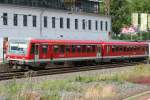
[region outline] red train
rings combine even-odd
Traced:
[[[35,39],[19,40],[11,39],[13,40],[9,40],[9,46],[8,51],[6,57],[7,60],[10,65],[24,66],[29,66],[36,67],[45,66],[52,63],[66,63],[64,62],[76,64],[77,63],[83,64],[88,61],[89,62],[93,63],[100,62],[107,62],[121,60],[142,60],[147,59],[149,51],[148,48],[148,43],[142,42],[112,42],[96,41],[92,41],[72,40],[53,40],[39,39]]]

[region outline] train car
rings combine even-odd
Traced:
[[[95,60],[100,61],[101,59],[101,42],[93,41],[75,40],[53,40],[35,39],[30,39],[28,40],[9,40],[9,47],[6,58],[7,58],[8,63],[12,66],[14,65],[17,66],[26,66],[28,65],[33,67],[38,66],[45,66],[50,63],[59,62],[81,62],[81,61],[83,62],[88,60],[91,61]]]
[[[103,57],[104,61],[117,61],[122,60],[126,61],[125,60],[129,61],[134,60],[143,60],[148,58],[149,51],[148,48],[148,44],[144,42],[104,42],[103,45],[104,43],[103,51],[106,51],[104,52],[103,53]]]
[[[80,64],[91,63],[95,64],[101,62],[108,62],[122,60],[142,60],[147,59],[148,55],[148,44],[143,42],[113,42],[95,41],[75,40],[58,40],[38,39],[29,39],[25,40],[9,40],[9,47],[6,58],[7,58],[8,63],[12,66],[21,66],[21,68],[23,68],[27,66],[38,67],[44,67],[49,64],[56,63],[61,63],[66,64],[64,63]]]

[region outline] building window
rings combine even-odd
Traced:
[[[70,29],[70,18],[67,18],[67,29]]]
[[[54,17],[52,17],[52,28],[55,28],[55,25],[56,21],[55,23],[56,18]]]
[[[18,15],[16,14],[14,14],[14,26],[17,26],[18,24]]]
[[[78,19],[75,19],[75,29],[78,29]]]
[[[106,20],[105,25],[106,32],[108,29],[108,22]]]
[[[100,21],[100,29],[103,30],[103,21]]]
[[[85,30],[85,25],[86,27],[85,20],[86,19],[83,19],[82,22],[82,29]]]
[[[44,16],[44,27],[47,27],[47,16]]]
[[[95,21],[95,30],[98,30],[98,21]]]
[[[33,27],[34,27],[38,26],[36,24],[36,19],[37,21],[36,16],[33,16]]]
[[[90,31],[91,29],[91,20],[88,20],[88,27]]]
[[[27,26],[27,15],[23,15],[23,26]]]
[[[8,25],[8,14],[7,13],[3,13],[3,25]]]
[[[61,16],[60,21],[60,28],[63,28],[63,18]]]

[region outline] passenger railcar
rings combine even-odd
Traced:
[[[59,63],[60,62],[64,64],[65,63],[78,63],[82,64],[88,61],[93,63],[100,62],[106,62],[120,60],[133,60],[138,59],[142,60],[147,58],[148,56],[148,44],[143,42],[113,42],[95,41],[75,40],[55,40],[37,39],[31,39],[27,40],[10,40],[9,43],[9,48],[6,56],[7,60],[10,65],[24,66],[30,66],[35,67],[45,66],[49,64],[55,63]]]

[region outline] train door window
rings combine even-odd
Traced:
[[[23,15],[23,26],[27,26],[27,15]]]
[[[60,21],[60,28],[63,28],[63,18],[61,16]]]
[[[77,47],[77,52],[80,53],[81,51],[81,46],[79,44]]]
[[[107,45],[106,47],[107,53],[107,55],[110,51],[110,46]]]
[[[52,28],[55,28],[55,25],[56,21],[55,23],[56,18],[54,17],[52,17]]]
[[[107,32],[108,28],[108,22],[106,20],[105,25],[105,29]]]
[[[98,30],[98,21],[95,21],[95,30]]]
[[[70,18],[67,18],[67,29],[70,29]]]
[[[102,47],[98,46],[98,53],[101,53],[101,48]]]
[[[36,27],[37,25],[37,17],[35,16],[32,17],[33,23],[33,27]]]
[[[78,19],[75,19],[75,29],[78,29]]]
[[[86,22],[85,24],[85,19],[83,19],[82,22],[82,29],[85,30]]]
[[[18,24],[18,15],[16,14],[15,13],[13,18],[14,26],[17,26]]]
[[[102,32],[103,29],[103,21],[100,21],[100,28]]]
[[[31,44],[31,47],[30,54],[34,54],[35,52],[35,44]]]
[[[92,52],[95,52],[96,50],[96,46],[94,45],[92,45]]]
[[[76,46],[74,45],[72,45],[72,53],[75,53],[76,49]]]
[[[3,17],[2,15],[3,21],[3,25],[8,25],[8,14],[7,13],[3,13]]]
[[[35,54],[38,55],[39,53],[39,45],[35,45]]]
[[[88,20],[88,27],[90,31],[91,29],[91,24],[92,24],[91,20]]]
[[[44,16],[44,26],[46,29],[47,25],[47,16]]]
[[[55,45],[54,48],[54,53],[58,53],[59,51],[59,46]]]
[[[86,51],[86,45],[83,45],[82,48],[82,52],[85,53]]]
[[[44,44],[46,45],[42,45],[42,52],[43,54],[47,54],[48,50],[48,45]]]

